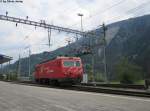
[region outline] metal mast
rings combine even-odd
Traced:
[[[107,44],[106,37],[106,31],[107,29],[104,23],[103,23],[102,27],[103,31],[104,41],[104,69],[105,77],[105,81],[108,82],[107,73],[107,67],[106,54],[106,48]]]
[[[14,17],[8,16],[8,12],[7,11],[6,15],[0,15],[0,20],[3,20],[12,22],[16,23],[16,26],[18,26],[18,24],[22,24],[31,25],[35,27],[36,28],[37,27],[41,27],[47,29],[48,29],[48,30],[49,35],[51,35],[49,32],[51,32],[51,30],[55,30],[60,32],[60,31],[73,34],[80,35],[92,36],[96,37],[96,35],[91,34],[93,33],[87,32],[83,32],[83,28],[82,31],[72,29],[68,28],[66,28],[58,26],[48,24],[43,20],[42,20],[39,22],[32,21],[28,19],[29,17],[28,16],[24,19]]]

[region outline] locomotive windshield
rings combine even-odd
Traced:
[[[65,67],[79,67],[80,66],[80,62],[78,61],[64,61],[63,63]]]
[[[76,66],[79,67],[80,66],[80,62],[78,61],[76,61]]]

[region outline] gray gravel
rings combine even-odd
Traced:
[[[150,111],[150,99],[148,98],[141,98],[135,97],[121,96],[106,94],[101,94],[84,92],[72,91],[64,90],[60,89],[46,88],[41,87],[29,86],[15,84],[3,82],[0,82],[0,111]]]

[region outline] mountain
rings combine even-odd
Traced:
[[[142,67],[144,72],[148,75],[150,74],[150,22],[150,15],[147,15],[143,16],[122,21],[107,25],[106,39],[107,41],[106,52],[107,68],[107,72],[109,79],[115,79],[115,68],[121,59],[121,58],[126,57],[132,62],[139,65],[141,67]],[[103,36],[101,27],[98,29],[92,31],[98,36],[96,37],[84,37],[80,38],[77,42],[70,44],[69,46],[63,47],[51,52],[44,52],[39,54],[35,54],[31,56],[31,65],[32,73],[34,70],[34,66],[38,63],[45,60],[54,58],[59,55],[65,55],[72,56],[76,55],[78,51],[82,51],[83,47],[88,46],[92,46],[91,49],[93,53],[93,55],[89,54],[81,56],[84,66],[92,64],[92,56],[94,56],[94,74],[100,76],[100,75],[104,76],[104,53],[102,41]],[[27,76],[28,72],[28,58],[24,58],[22,59],[21,60],[21,71],[23,76]],[[15,62],[15,63],[10,66],[11,70],[12,70],[16,71],[18,66],[18,61]]]

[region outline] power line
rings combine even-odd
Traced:
[[[150,1],[148,2],[146,2],[141,4],[136,7],[133,8],[125,12],[125,14],[129,14],[127,13],[133,14],[143,8],[144,8],[145,4],[146,5],[150,5],[149,3],[150,3]],[[122,18],[126,16],[124,15],[125,16],[120,15],[115,17],[114,17],[109,20],[110,21],[114,19],[117,19],[121,17]],[[108,22],[108,21],[107,20],[107,22]]]
[[[113,8],[121,4],[127,0],[122,0],[120,1],[115,4],[114,4],[111,6],[102,11],[96,13],[91,16],[84,18],[82,19],[87,19],[91,18],[95,16],[97,16],[98,13],[102,13],[100,15],[104,14],[104,13]],[[78,24],[79,23],[76,23],[70,26],[71,27],[72,27]]]
[[[127,0],[122,0],[113,5],[100,12],[98,12],[89,17],[86,17],[88,18],[86,19],[91,18],[95,16],[97,16],[98,13],[100,13],[100,15],[101,15],[106,12],[115,7],[121,4]]]
[[[146,2],[142,4],[141,4],[138,6],[128,11],[127,13],[130,13],[138,11],[138,10],[143,8],[147,5],[149,5],[150,1]]]

